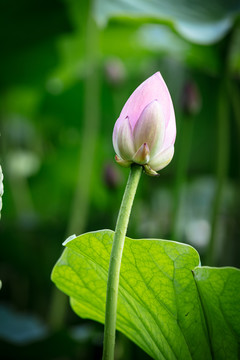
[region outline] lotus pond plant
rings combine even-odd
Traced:
[[[72,308],[80,317],[95,320],[104,324],[103,360],[114,360],[115,338],[115,330],[119,330],[143,349],[154,359],[180,360],[225,359],[237,360],[240,353],[240,272],[237,268],[218,268],[202,267],[197,251],[189,245],[166,240],[152,239],[133,240],[126,236],[130,214],[138,184],[143,170],[149,175],[155,176],[173,159],[176,128],[174,110],[170,94],[161,74],[157,72],[145,81],[137,88],[126,102],[114,127],[113,136],[113,144],[116,154],[116,161],[122,166],[130,168],[130,173],[120,208],[115,231],[104,230],[87,233],[79,236],[70,236],[63,244],[66,248],[54,268],[52,274],[52,279],[60,290],[69,295]]]

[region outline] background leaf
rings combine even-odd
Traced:
[[[222,360],[227,359],[231,360],[238,359],[240,354],[240,324],[239,320],[240,306],[240,271],[234,268],[216,268],[202,267],[194,270],[194,274],[206,318],[213,351],[216,359]]]
[[[196,286],[192,273],[192,269],[199,265],[199,257],[197,252],[190,246],[164,240],[134,240],[126,238],[121,270],[118,307],[117,328],[155,359],[211,359],[207,330]],[[65,243],[67,248],[53,270],[52,279],[60,289],[70,296],[73,309],[80,317],[92,319],[104,323],[106,285],[109,260],[114,232],[107,230],[85,234]]]
[[[133,0],[128,0],[124,1],[117,0],[113,2],[110,0],[97,0],[95,8],[95,15],[98,21],[101,25],[105,25],[110,17],[128,18],[143,19],[149,20],[150,19],[162,22],[167,22],[173,26],[182,36],[189,40],[197,43],[206,44],[213,43],[221,39],[232,26],[235,18],[239,14],[240,6],[239,1],[235,0],[228,1],[220,0],[222,1],[214,0],[210,2],[206,0],[202,1],[182,0],[177,1],[171,0],[151,0],[147,2],[143,0],[139,1]]]

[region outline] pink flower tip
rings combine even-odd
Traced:
[[[170,93],[159,71],[146,80],[134,91],[125,104],[118,119],[115,124],[113,134],[113,145],[117,156],[116,161],[123,166],[130,166],[133,162],[143,166],[149,175],[157,175],[157,172],[166,166],[172,159],[174,152],[174,145],[176,134],[176,127],[174,110]]]

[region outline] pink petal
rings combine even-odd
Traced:
[[[138,150],[133,157],[133,162],[140,164],[147,164],[149,160],[150,156],[149,155],[149,149],[148,144],[145,143],[144,142]]]
[[[112,139],[113,143],[113,146],[116,153],[119,154],[119,151],[117,143],[118,126],[119,124],[116,123],[118,122],[116,122],[114,127]]]
[[[155,156],[154,158],[150,159],[149,164],[148,164],[153,170],[158,171],[160,170],[169,164],[170,160],[171,161],[174,154],[174,146],[172,146],[167,149],[166,149]]]
[[[122,121],[128,116],[133,130],[135,125],[143,110],[148,104],[154,100],[158,100],[161,104],[166,124],[167,125],[169,121],[171,113],[173,109],[172,101],[167,87],[159,71],[146,80],[134,91],[125,104],[123,108],[117,123]]]
[[[176,136],[176,127],[175,116],[174,111],[172,106],[172,108],[170,118],[170,119],[167,126],[165,130],[165,136],[164,141],[162,146],[162,150],[163,150],[167,149],[173,145],[174,145]]]
[[[122,123],[121,121],[118,131],[115,142],[116,147],[115,150],[118,155],[124,160],[131,160],[135,152],[133,141],[132,131],[130,123],[128,117],[127,118],[126,117]]]
[[[133,140],[136,151],[143,143],[147,143],[149,148],[151,157],[161,150],[162,145],[164,140],[165,132],[165,122],[163,113],[161,105],[159,101],[155,100],[148,104],[145,108],[141,114],[134,128],[133,135]]]
[[[116,155],[115,154],[115,159],[118,164],[123,167],[130,167],[132,163],[131,161],[123,160]]]

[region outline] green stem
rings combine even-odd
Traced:
[[[99,46],[99,31],[96,23],[91,15],[92,11],[90,5],[87,22],[86,35],[86,72],[85,81],[84,120],[84,124],[81,136],[80,152],[79,159],[78,180],[76,190],[73,197],[72,207],[70,213],[66,234],[68,236],[73,233],[80,234],[84,229],[87,221],[89,209],[90,189],[90,180],[92,175],[97,142],[99,130],[100,117],[99,112],[100,84],[98,62],[99,56],[98,52]],[[58,329],[62,327],[66,316],[68,297],[64,294],[54,287],[50,307],[49,323],[52,329]]]
[[[234,118],[236,122],[237,129],[239,138],[240,138],[240,105],[239,101],[240,97],[240,92],[237,86],[233,81],[229,81],[228,84],[229,99],[231,100],[232,104],[233,111],[235,116],[234,117]]]
[[[233,119],[235,120],[236,126],[238,133],[238,139],[240,139],[240,101],[239,103],[240,96],[240,92],[237,84],[233,79],[228,82],[229,101],[230,100],[232,106],[233,114]],[[238,167],[236,182],[235,187],[235,208],[236,216],[235,214],[236,220],[236,225],[240,222],[239,219],[240,219],[239,215],[240,195],[240,168]],[[234,237],[232,237],[231,256],[231,261],[235,266],[239,267],[239,259],[238,255],[240,252],[240,245],[239,241],[235,241]],[[238,153],[234,155],[239,159],[240,159],[240,148],[239,145],[237,149]],[[227,247],[229,247],[229,242],[225,240],[225,247],[223,250],[224,252]]]
[[[114,358],[115,337],[116,321],[118,290],[120,272],[121,262],[125,238],[126,233],[132,206],[142,171],[142,167],[138,165],[132,165],[129,177],[121,205],[117,221],[111,254],[108,275],[105,320],[103,354],[103,360],[113,360]]]
[[[80,153],[78,176],[78,182],[75,193],[67,231],[68,236],[73,233],[80,234],[84,229],[88,215],[90,192],[90,181],[92,174],[97,142],[98,138],[100,121],[100,115],[99,110],[100,106],[99,102],[100,94],[100,85],[98,61],[99,56],[98,51],[98,42],[99,32],[96,24],[90,13],[87,24],[87,38],[86,61],[88,65],[86,69],[87,75],[85,81],[84,122],[84,126],[82,131]]]
[[[208,266],[212,266],[216,264],[217,258],[216,254],[217,246],[217,231],[219,219],[220,210],[221,206],[224,187],[228,172],[229,154],[229,106],[228,99],[226,95],[226,80],[221,84],[218,103],[218,125],[217,138],[218,142],[217,147],[218,147],[217,152],[216,166],[217,184],[214,197],[213,204],[211,223],[211,232],[209,245],[206,257],[206,263]]]

